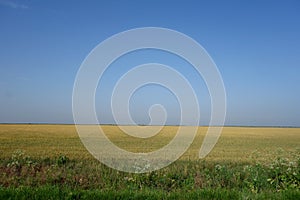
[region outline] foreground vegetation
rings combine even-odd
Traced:
[[[143,174],[125,173],[114,170],[105,166],[92,158],[81,144],[73,126],[53,125],[0,125],[1,148],[0,163],[0,199],[102,199],[233,199],[300,199],[300,148],[300,129],[284,128],[226,128],[215,149],[206,159],[200,160],[196,158],[206,128],[200,128],[197,138],[188,151],[179,160],[167,167],[157,171]],[[136,151],[144,147],[140,142],[129,142],[133,139],[121,134],[117,127],[106,126],[107,132],[111,140],[117,144],[132,151]],[[150,151],[164,145],[174,134],[176,127],[165,127],[158,136],[147,139],[146,143],[152,143]]]

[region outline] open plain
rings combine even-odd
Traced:
[[[169,166],[154,172],[140,174],[120,172],[103,165],[88,152],[81,142],[74,125],[2,124],[0,128],[0,161],[1,165],[0,172],[0,198],[13,197],[31,198],[36,199],[42,198],[55,199],[59,197],[66,199],[114,198],[131,199],[141,199],[146,197],[150,199],[183,199],[208,198],[217,199],[221,197],[227,199],[294,199],[300,196],[300,128],[256,127],[224,127],[222,134],[215,147],[205,159],[198,159],[198,153],[208,127],[199,127],[196,137],[188,150],[175,162]],[[108,138],[119,147],[134,152],[149,152],[161,148],[170,142],[178,130],[178,126],[166,126],[155,136],[145,139],[132,137],[122,132],[118,126],[104,125],[102,128]],[[144,131],[151,128],[146,126]]]

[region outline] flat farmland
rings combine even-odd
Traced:
[[[130,173],[118,171],[107,167],[91,156],[81,142],[74,125],[47,125],[25,124],[1,124],[0,129],[0,199],[117,199],[300,199],[300,128],[252,127],[225,127],[217,143],[208,156],[203,159],[198,158],[199,151],[208,127],[200,127],[189,149],[176,161],[170,165],[159,170],[145,173]],[[145,139],[133,137],[126,134],[117,126],[105,125],[101,127],[106,135],[114,144],[123,149],[133,152],[150,152],[161,148],[168,144],[174,137],[178,131],[178,126],[164,126],[157,135]],[[142,130],[148,132],[157,127],[146,127]],[[137,128],[128,126],[127,129],[134,132]]]
[[[256,160],[267,161],[280,155],[289,157],[291,152],[299,152],[300,148],[300,128],[244,127],[224,127],[221,135],[213,151],[204,159],[210,161],[238,161],[248,162]],[[66,155],[72,159],[93,159],[81,142],[74,125],[31,125],[23,124],[21,125],[0,125],[0,158],[6,158],[11,156],[14,151],[21,150],[31,157],[48,157],[53,158],[60,154]],[[103,125],[102,128],[107,137],[119,147],[134,152],[147,152],[156,150],[168,144],[176,134],[178,127],[174,126],[166,126],[156,135],[150,138],[144,139],[132,137],[126,134],[117,126]],[[199,127],[198,132],[188,151],[179,159],[184,160],[198,160],[198,154],[204,137],[207,131],[207,127]],[[145,127],[145,129],[151,129],[151,127]]]

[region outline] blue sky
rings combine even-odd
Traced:
[[[23,1],[0,0],[0,123],[24,122],[55,123],[72,123],[72,90],[77,71],[84,59],[92,49],[102,41],[115,34],[129,29],[141,27],[162,27],[177,30],[193,38],[205,48],[217,65],[223,78],[227,95],[227,125],[271,125],[300,126],[300,1],[274,1],[268,0],[258,1],[136,1]],[[184,65],[181,60],[157,51],[143,51],[119,60],[108,72],[96,95],[99,118],[106,123],[112,123],[113,119],[108,110],[109,102],[108,95],[111,87],[123,72],[119,66],[139,64],[146,62],[168,62],[188,77],[196,92],[200,103],[202,124],[207,124],[210,116],[209,96],[202,79],[194,74],[192,69],[180,67]],[[161,101],[169,113],[168,124],[178,123],[178,103],[168,90],[149,85],[142,88],[133,95],[130,107],[133,119],[140,123],[149,123],[147,112],[150,105]]]

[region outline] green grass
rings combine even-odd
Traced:
[[[150,199],[300,199],[300,154],[299,150],[300,142],[300,128],[256,128],[226,127],[219,141],[213,151],[206,158],[201,160],[197,159],[199,148],[208,127],[201,127],[194,142],[189,149],[179,160],[167,167],[156,171],[142,174],[126,173],[109,168],[93,158],[82,145],[76,133],[75,127],[71,125],[0,125],[0,199]],[[114,143],[123,148],[133,151],[152,151],[166,144],[166,141],[170,141],[176,132],[177,127],[166,127],[156,136],[145,140],[134,138],[124,134],[115,126],[103,126],[105,132]],[[149,147],[144,148],[148,144],[156,144]]]
[[[266,199],[281,200],[283,199],[288,200],[292,200],[299,199],[300,193],[296,191],[290,190],[283,191],[276,193],[269,192],[257,194],[250,193],[246,191],[243,192],[232,190],[231,191],[223,189],[214,189],[196,190],[186,193],[184,193],[177,191],[171,193],[163,191],[144,190],[136,191],[127,190],[121,191],[116,191],[110,190],[106,191],[100,190],[74,190],[65,187],[61,188],[56,186],[43,186],[35,188],[30,187],[8,188],[0,188],[0,199],[22,200],[33,199],[46,199],[50,200],[65,199],[86,199],[90,200],[97,199],[113,200],[118,199],[130,200],[137,199],[145,200],[150,199],[168,199],[172,200],[193,199],[215,199],[217,200],[222,199],[226,200],[241,199]]]

